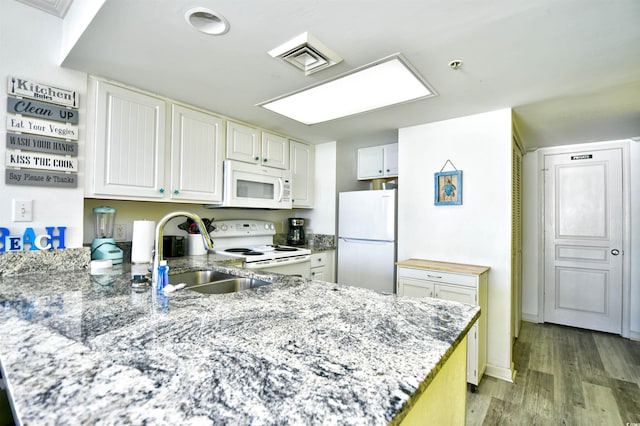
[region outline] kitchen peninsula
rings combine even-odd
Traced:
[[[272,281],[270,286],[222,295],[206,295],[183,289],[170,294],[166,303],[151,297],[151,292],[132,292],[128,265],[107,275],[92,276],[85,271],[31,274],[0,278],[0,359],[19,423],[29,424],[222,424],[393,424],[414,419],[425,421],[424,397],[437,386],[438,394],[446,402],[425,414],[434,419],[448,410],[456,410],[457,423],[464,424],[466,334],[480,314],[478,307],[443,300],[403,298],[342,285],[247,270],[227,265],[214,255],[170,259],[171,273],[206,267]]]

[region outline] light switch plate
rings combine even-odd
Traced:
[[[33,222],[33,200],[21,200],[13,199],[13,222]]]

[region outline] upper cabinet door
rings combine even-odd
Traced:
[[[165,138],[166,106],[163,100],[141,93],[116,86],[100,81],[95,81],[96,92],[95,113],[95,144],[92,157],[89,161],[94,167],[93,177],[94,183],[92,192],[98,195],[133,196],[139,198],[162,198],[164,190]]]
[[[313,146],[291,140],[290,143],[290,168],[292,176],[292,206],[302,208],[312,208],[314,203],[314,184],[315,152]]]
[[[226,158],[256,164],[261,162],[261,146],[258,129],[231,121],[227,121],[226,150]]]
[[[398,175],[398,143],[393,143],[395,144],[384,145],[384,173],[385,177],[392,177]]]
[[[371,147],[358,149],[358,179],[371,179],[383,177],[384,171],[384,150],[382,146]]]
[[[215,116],[177,105],[172,105],[171,174],[170,198],[174,200],[197,201],[216,203],[222,202],[222,175],[224,157],[223,138],[223,120]]]
[[[289,169],[289,140],[284,137],[263,131],[262,134],[262,164],[266,166],[283,169]]]

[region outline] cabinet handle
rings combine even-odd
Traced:
[[[160,193],[164,193],[165,191],[165,189],[164,188],[160,188],[159,191]]]
[[[382,174],[382,170],[379,170],[378,173],[381,174]]]
[[[265,158],[264,157],[263,162],[267,162],[268,160],[269,159]]]
[[[311,275],[314,276],[315,276],[316,273],[315,272],[311,272]]]
[[[175,195],[179,194],[179,189],[178,191],[177,189],[173,191],[173,194],[177,194]]]
[[[386,169],[386,172],[389,173],[390,171],[390,169]]]
[[[261,158],[257,156],[255,158],[256,162],[257,161]]]
[[[441,279],[442,277],[443,276],[439,276],[431,275],[427,274],[427,277],[432,278]]]

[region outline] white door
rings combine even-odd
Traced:
[[[339,193],[338,236],[348,238],[387,241],[395,241],[395,211],[396,189],[391,190],[359,191],[343,192]]]
[[[261,141],[258,137],[258,129],[230,121],[227,121],[226,146],[226,158],[256,164],[260,162],[261,150]]]
[[[545,156],[545,292],[544,321],[619,334],[622,330],[622,260],[623,212],[622,187],[622,149],[609,149]]]
[[[338,238],[338,282],[342,284],[366,288],[385,293],[394,293],[395,283],[395,242],[357,240]]]
[[[131,196],[138,198],[163,198],[165,177],[165,104],[163,100],[104,82],[98,80],[97,85],[95,163],[95,194],[102,195]]]
[[[173,104],[172,109],[171,171],[171,178],[170,197],[174,200],[183,200],[216,203],[222,202],[222,175],[224,150],[223,131],[223,120],[218,117]]]

